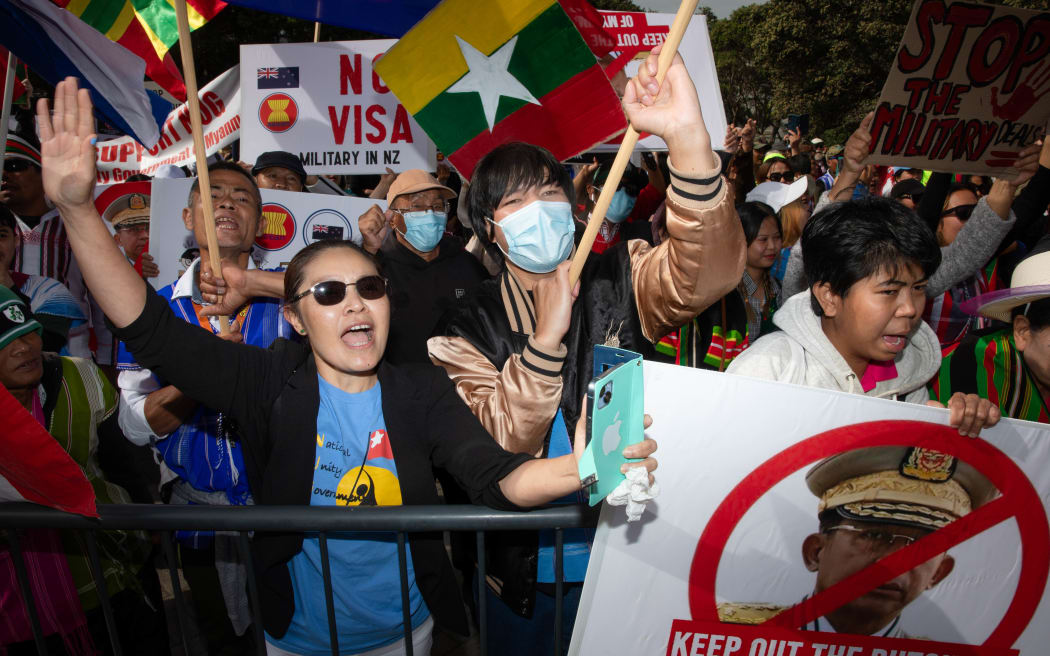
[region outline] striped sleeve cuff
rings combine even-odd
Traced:
[[[522,365],[536,374],[553,380],[560,379],[561,373],[567,353],[567,348],[563,345],[559,345],[558,349],[554,351],[545,348],[537,344],[531,335],[521,355]]]
[[[716,168],[696,174],[687,175],[675,169],[668,160],[670,172],[670,186],[669,193],[675,201],[687,209],[705,209],[715,206],[719,201],[724,184],[720,168]]]

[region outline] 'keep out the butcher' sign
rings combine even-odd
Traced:
[[[1017,153],[1040,137],[1050,113],[1050,13],[983,4],[937,0],[917,0],[880,98],[872,126],[871,163],[913,166],[925,169],[979,174],[1010,172]]]

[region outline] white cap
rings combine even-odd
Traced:
[[[820,137],[815,137],[810,140],[811,144],[815,145],[819,145],[824,143],[824,142]]]
[[[784,183],[768,181],[758,185],[748,193],[745,199],[746,202],[759,202],[767,205],[778,213],[783,207],[800,198],[805,194],[808,188],[808,181],[806,176],[801,176],[789,185]]]

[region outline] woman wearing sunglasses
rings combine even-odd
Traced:
[[[237,422],[255,502],[270,505],[437,505],[433,468],[447,470],[475,501],[498,508],[532,507],[580,489],[576,463],[583,447],[582,431],[577,430],[574,452],[547,461],[505,451],[496,444],[460,400],[443,370],[427,366],[394,366],[381,363],[387,337],[390,310],[386,286],[372,258],[348,242],[317,242],[295,256],[284,277],[285,316],[309,344],[279,340],[268,350],[227,342],[174,317],[165,302],[149,289],[118,250],[91,202],[96,163],[90,99],[71,77],[56,87],[54,123],[45,100],[38,107],[46,190],[60,211],[87,282],[119,335],[143,366],[149,367],[191,397],[227,414]],[[265,630],[270,654],[326,653],[329,645],[321,572],[320,542],[315,535],[258,532],[252,540]],[[341,653],[398,654],[403,633],[397,550],[392,535],[370,535],[328,541]],[[411,638],[418,654],[428,654],[433,622],[463,634],[468,633],[462,604],[440,534],[411,534],[408,573]],[[655,470],[654,443],[650,439],[624,451],[627,457],[646,458],[633,465]]]

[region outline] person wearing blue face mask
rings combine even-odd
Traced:
[[[641,240],[622,241],[600,254],[591,253],[575,289],[568,284],[575,233],[573,185],[564,166],[546,149],[523,143],[509,143],[493,149],[475,166],[466,200],[472,227],[490,257],[501,263],[502,270],[446,315],[427,345],[432,361],[445,369],[463,399],[498,443],[510,451],[552,458],[567,451],[569,429],[582,413],[581,400],[591,377],[593,345],[606,343],[653,356],[657,341],[736,287],[743,273],[745,246],[743,233],[702,116],[696,91],[680,57],[676,56],[662,85],[656,84],[657,47],[627,86],[623,106],[635,129],[660,136],[668,145],[671,184],[666,197],[669,238],[656,248]],[[553,558],[549,534],[489,533],[486,539],[488,575],[502,584],[500,590],[486,587],[489,651],[505,655],[548,653],[553,649],[552,626],[555,608]],[[588,532],[566,533],[564,609],[566,636],[571,632],[591,546]],[[622,199],[612,218],[624,218]]]
[[[600,254],[622,241],[648,237],[652,233],[647,221],[629,222],[642,188],[648,184],[648,177],[644,171],[629,163],[622,176],[592,247],[592,253]],[[586,185],[588,218],[605,184],[612,160],[600,165],[594,176],[593,183]]]
[[[445,230],[451,203],[455,202],[456,194],[424,170],[409,170],[398,175],[387,192],[388,208],[382,218],[387,230],[376,254],[391,285],[391,317],[390,334],[385,359],[395,364],[412,362],[427,363],[426,341],[443,313],[458,300],[470,292],[489,275],[476,259],[465,250],[457,239],[446,234]],[[367,220],[363,218],[360,225],[364,230]]]

